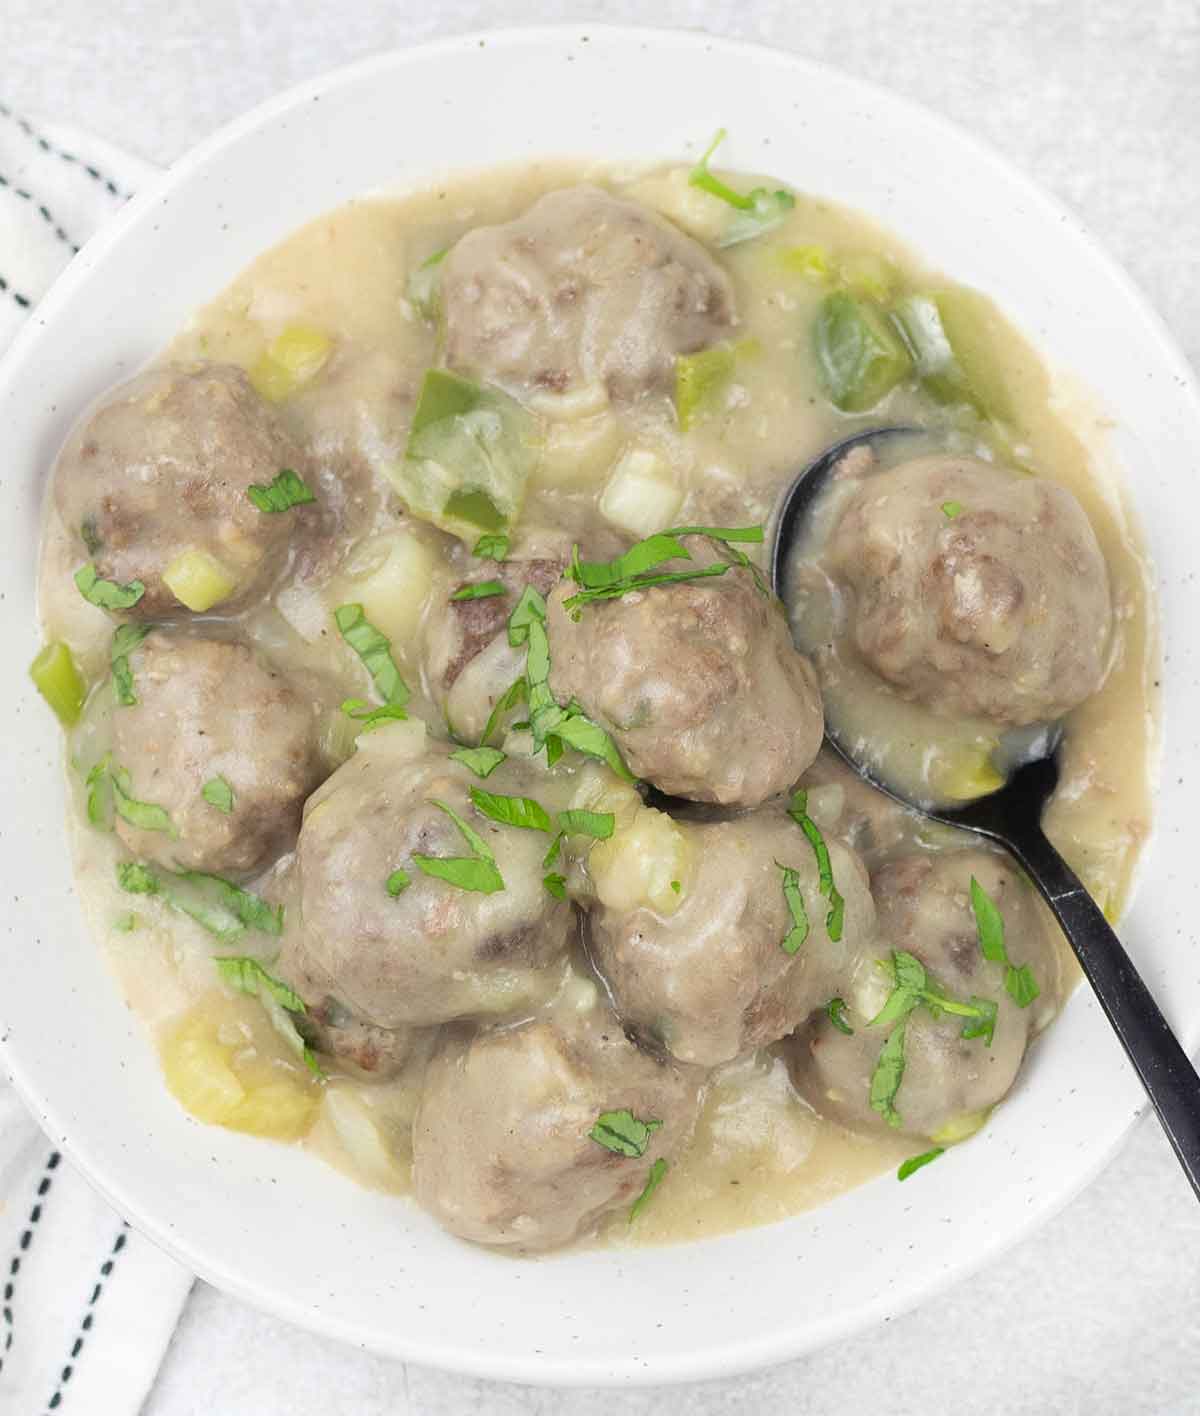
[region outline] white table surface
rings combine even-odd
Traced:
[[[339,0],[173,0],[3,0],[0,10],[0,97],[17,108],[80,125],[154,161],[167,163],[216,126],[289,84],[369,53],[467,29],[554,19],[644,22],[698,28],[787,47],[889,85],[948,115],[984,136],[1066,201],[1122,261],[1168,320],[1195,365],[1200,365],[1200,0],[658,0],[561,0],[553,7],[527,0]],[[487,1412],[515,1416],[635,1416],[663,1412],[703,1415],[885,1411],[893,1413],[1200,1413],[1200,1214],[1154,1122],[1143,1123],[1109,1170],[1071,1207],[989,1270],[909,1315],[813,1357],[753,1377],[653,1392],[553,1392],[478,1381],[385,1361],[309,1336],[198,1284],[146,1410],[149,1416],[245,1416]]]

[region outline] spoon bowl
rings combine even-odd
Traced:
[[[826,727],[825,742],[867,783],[925,817],[990,838],[1009,850],[1049,905],[1140,1079],[1198,1199],[1200,1195],[1200,1079],[1100,907],[1042,830],[1042,812],[1058,784],[1057,733],[1043,734],[1044,755],[1027,760],[1010,773],[1002,786],[959,806],[933,806],[910,798],[875,776]],[[921,429],[898,425],[859,432],[828,447],[798,474],[781,501],[770,557],[772,583],[778,597],[785,598],[787,565],[840,461],[851,449],[903,434],[918,434]]]

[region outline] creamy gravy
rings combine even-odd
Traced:
[[[346,537],[323,558],[299,568],[272,599],[240,616],[240,632],[292,668],[309,668],[361,693],[362,670],[330,626],[332,608],[349,600],[365,601],[399,527],[428,569],[426,600],[385,611],[396,663],[415,693],[411,709],[437,731],[442,720],[417,647],[431,604],[462,577],[446,560],[449,537],[404,517],[383,470],[401,457],[422,375],[437,360],[436,336],[408,301],[405,282],[421,262],[474,226],[508,220],[553,188],[586,179],[643,200],[704,240],[716,235],[714,203],[688,187],[681,171],[597,168],[554,163],[493,172],[403,197],[360,199],[311,223],[255,262],[181,331],[163,359],[227,361],[252,368],[269,342],[299,323],[330,337],[333,352],[321,374],[282,404],[284,415],[316,450],[322,492],[343,506]],[[649,397],[619,412],[579,400],[547,401],[548,440],[512,541],[515,554],[533,550],[559,532],[575,537],[607,522],[598,508],[612,468],[632,446],[658,455],[673,488],[662,524],[742,525],[769,521],[778,496],[797,468],[827,444],[880,420],[880,411],[849,416],[833,409],[815,380],[809,330],[828,286],[788,253],[803,246],[882,263],[895,279],[919,287],[932,279],[907,250],[860,216],[798,194],[793,212],[772,233],[719,253],[735,285],[739,313],[737,369],[717,412],[683,435],[668,399]],[[1156,639],[1147,568],[1120,494],[1103,469],[1103,421],[1061,390],[1021,338],[993,310],[987,337],[1015,408],[1020,458],[1071,489],[1085,506],[1108,562],[1117,614],[1111,666],[1103,688],[1066,721],[1063,782],[1046,819],[1049,834],[1112,915],[1119,913],[1150,823],[1149,780],[1155,737]],[[602,1231],[615,1242],[682,1240],[773,1220],[824,1202],[913,1153],[911,1139],[861,1137],[817,1116],[794,1092],[782,1061],[770,1049],[717,1069],[693,1137],[633,1230],[617,1215]],[[298,1075],[283,1045],[252,1019],[256,1006],[213,986],[211,937],[155,900],[129,897],[113,883],[119,843],[87,826],[80,775],[72,770],[70,823],[79,894],[133,1009],[161,1033],[189,1008],[217,1009],[284,1074]],[[316,1120],[303,1143],[365,1185],[402,1193],[409,1187],[411,1123],[424,1053],[393,1083],[337,1075],[321,1094],[311,1083]],[[93,681],[107,666],[112,621],[80,598],[70,578],[80,554],[51,508],[47,524],[40,600],[47,637],[65,640]],[[998,454],[920,394],[897,390],[887,408],[887,422],[914,419],[959,446]],[[557,979],[548,1009],[575,1005],[596,987],[578,962]],[[826,796],[827,829],[838,832],[843,794],[853,791],[827,762],[813,774]],[[895,840],[936,847],[938,829],[898,816]],[[287,857],[252,888],[287,899]],[[329,730],[332,756],[346,757],[353,746],[333,714]],[[71,756],[85,763],[84,724],[71,743]],[[1047,1016],[1060,990],[1047,987]]]

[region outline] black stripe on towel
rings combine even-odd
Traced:
[[[23,309],[29,309],[33,305],[31,299],[11,287],[4,277],[0,276],[0,293],[7,293],[16,304]]]
[[[127,199],[130,194],[121,190],[106,176],[93,165],[83,161],[76,155],[59,148],[34,129],[26,119],[12,110],[8,105],[0,101],[0,114],[12,121],[43,151],[54,155],[66,162],[79,167],[92,179],[102,185],[109,194],[116,198]]]
[[[117,1259],[127,1242],[128,1225],[122,1222],[109,1256],[102,1264],[67,1359],[61,1369],[57,1386],[47,1405],[49,1411],[57,1411],[63,1402],[65,1390],[73,1375],[88,1335],[92,1329],[96,1307],[104,1289],[105,1284],[111,1275]]]
[[[53,1174],[62,1159],[58,1151],[51,1151],[37,1186],[35,1199],[26,1225],[19,1238],[17,1247],[11,1256],[7,1271],[4,1276],[3,1303],[0,1309],[4,1335],[0,1357],[0,1372],[13,1345],[15,1328],[14,1310],[15,1292],[22,1263],[33,1243],[52,1183]]]
[[[73,254],[77,254],[80,248],[57,222],[45,204],[39,201],[30,191],[16,186],[0,172],[0,189],[9,190],[17,197],[30,203],[61,242],[67,246]]]

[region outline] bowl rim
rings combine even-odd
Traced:
[[[368,1345],[386,1355],[488,1378],[555,1386],[654,1385],[726,1376],[786,1361],[912,1307],[975,1272],[1056,1214],[1108,1165],[1148,1106],[1145,1098],[1125,1112],[1104,1146],[1065,1183],[1057,1182],[1021,1225],[980,1244],[934,1277],[889,1290],[848,1314],[833,1312],[801,1331],[787,1328],[676,1358],[656,1357],[649,1371],[640,1359],[580,1364],[519,1353],[478,1355],[466,1342],[411,1345],[399,1334],[384,1343],[325,1309],[316,1320],[312,1309],[287,1292],[259,1285],[217,1254],[196,1248],[159,1213],[147,1210],[92,1161],[86,1140],[76,1141],[53,1106],[42,1098],[36,1081],[0,1035],[0,1057],[18,1093],[89,1183],[143,1234],[204,1279],[262,1309],[357,1346]],[[817,59],[774,46],[667,27],[573,22],[475,30],[368,56],[288,87],[223,125],[154,177],[86,244],[39,304],[0,361],[0,388],[74,293],[90,279],[96,264],[150,208],[191,179],[211,158],[304,103],[378,73],[479,46],[503,49],[574,37],[665,44],[684,50],[714,49],[774,63],[784,59],[799,72],[832,75],[864,99],[907,112],[1009,175],[1047,219],[1066,228],[1142,314],[1193,421],[1200,428],[1200,384],[1167,324],[1128,274],[1066,206],[991,145],[925,105]],[[1189,1020],[1193,1044],[1200,1033],[1200,1013]]]

